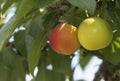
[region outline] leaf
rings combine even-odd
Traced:
[[[80,55],[80,65],[82,68],[83,70],[89,62],[93,55],[91,54],[86,54],[85,56],[81,54]]]
[[[65,20],[67,21],[65,22],[69,22],[68,23],[73,25],[77,27],[79,27],[80,23],[87,17],[85,14],[86,13],[82,11],[79,9],[75,9],[77,8],[73,7],[68,10],[67,11],[63,16],[62,19]],[[79,16],[79,14],[80,14],[80,15]],[[65,21],[63,21],[63,22],[64,22]]]
[[[42,23],[45,29],[47,30],[51,30],[51,27],[52,29],[54,25],[59,21],[60,15],[60,11],[58,10],[54,10],[49,12],[48,10],[47,14],[46,12],[43,17],[42,16],[43,22]],[[54,15],[53,16],[53,14],[54,14]]]
[[[9,81],[25,81],[25,77],[26,73],[24,63],[24,59],[19,57],[17,57],[16,61],[15,59],[16,63],[14,66],[13,70],[10,72],[8,73],[10,73],[9,77]]]
[[[32,0],[22,0],[21,3],[21,4],[17,10],[16,15],[14,16],[4,25],[3,26],[0,30],[0,51],[3,49],[8,40],[15,29],[15,28],[19,26],[19,22],[20,23],[22,18],[27,14],[25,13],[29,13],[27,12],[31,10],[32,7],[33,9],[33,4]]]
[[[2,51],[1,60],[2,60],[1,64],[2,62],[3,66],[10,70],[11,69],[14,67],[15,61],[14,61],[16,58],[16,53],[10,48],[6,48],[6,49]],[[7,60],[6,61],[6,59],[7,59]]]
[[[30,35],[29,35],[27,32],[25,36],[26,46],[27,54],[30,52],[31,48],[34,38]]]
[[[13,80],[18,81],[25,81],[25,70],[23,62],[25,60],[23,58],[18,56],[14,50],[13,52],[13,49],[9,47],[8,47],[1,52],[2,54],[1,53],[0,66],[0,80],[3,81],[15,81]]]
[[[7,81],[9,76],[9,74],[14,67],[16,61],[15,60],[15,56],[16,58],[15,53],[11,48],[7,48],[3,50],[0,55],[0,81]],[[6,59],[7,59],[7,60],[6,61]]]
[[[21,30],[17,32],[14,34],[14,43],[17,49],[18,51],[19,49],[19,51],[23,56],[27,57],[27,52],[26,47],[25,34],[26,36],[25,32],[26,34],[25,30]]]
[[[42,23],[42,17],[41,19],[42,15],[41,15],[39,16],[38,17],[27,22],[26,26],[27,30],[28,35],[29,33],[34,39],[39,33],[39,31],[44,29]]]
[[[83,10],[88,10],[88,14],[89,12],[92,16],[94,14],[96,7],[96,0],[66,0],[69,2],[73,5],[74,5],[78,7]]]
[[[35,0],[35,2],[37,6],[37,7],[42,8],[48,7],[49,6],[58,1],[59,0]]]
[[[42,63],[40,63],[39,67],[37,68],[39,68],[37,76],[35,77],[35,81],[56,81],[54,80],[61,81],[65,81],[65,75],[54,71],[53,70],[49,70],[45,67],[48,67],[46,65],[46,61],[45,60],[46,58],[44,54],[44,57],[40,57],[42,58]]]
[[[0,6],[4,1],[6,0],[0,0]]]
[[[115,38],[114,39],[110,46],[102,50],[102,54],[106,60],[107,60],[111,63],[115,65],[118,65],[116,64],[120,63],[120,32],[117,32],[113,35],[117,34],[118,35],[114,37],[117,37]]]
[[[15,29],[18,25],[19,22],[18,21],[16,18],[16,16],[14,16],[4,25],[3,26],[0,30],[0,51],[3,49],[9,38]]]
[[[2,11],[3,14],[7,11],[14,2],[16,0],[7,0],[4,5]]]
[[[31,49],[28,56],[28,63],[29,67],[28,65],[30,73],[33,75],[33,73],[35,68],[38,64],[41,53],[42,46],[43,47],[46,43],[46,31],[41,31],[40,33],[33,42]]]
[[[70,75],[70,77],[72,73],[71,62],[72,58],[71,60],[70,56],[67,56],[55,53],[52,49],[49,49],[48,53],[49,55],[49,57],[51,61],[52,67],[53,65],[53,70],[56,72],[61,73],[66,75]]]
[[[108,22],[111,26],[113,30],[116,30],[116,28],[119,32],[120,28],[119,27],[120,23],[120,19],[119,12],[117,11],[120,11],[116,9],[116,11],[113,7],[109,6],[111,8],[106,9],[108,8],[103,9],[103,10],[101,14],[101,15],[104,19],[108,21]],[[111,13],[111,11],[112,11],[112,12]]]
[[[9,70],[6,70],[6,68],[2,66],[0,66],[0,81],[7,81],[7,80],[9,76]]]
[[[19,5],[16,11],[16,15],[17,19],[21,19],[22,17],[26,17],[25,16],[35,5],[33,0],[22,0]]]

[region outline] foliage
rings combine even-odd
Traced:
[[[88,51],[81,47],[77,53],[79,53],[80,58],[79,59],[79,63],[84,70],[85,67],[93,56],[96,56],[103,60],[103,62],[100,67],[99,71],[97,72],[94,80],[99,81],[103,78],[107,81],[114,81],[120,79],[120,71],[119,73],[120,67],[120,1],[118,0],[0,0],[0,81],[25,81],[25,75],[31,73],[33,77],[33,81],[65,81],[66,77],[68,80],[73,81],[73,77],[74,69],[77,67],[71,68],[71,64],[72,60],[75,56],[76,55],[66,56],[58,54],[57,54],[50,48],[49,43],[49,36],[50,32],[55,25],[62,22],[68,23],[74,25],[78,28],[79,25],[85,18],[95,16],[99,16],[110,24],[113,30],[114,37],[112,42],[107,48],[96,51]],[[15,14],[11,17],[7,23],[5,23],[5,19],[9,13],[11,9],[11,8],[15,8]],[[34,74],[34,70],[37,66],[38,68],[38,72],[36,76]],[[53,67],[51,69],[45,68],[49,66]],[[24,27],[24,30],[21,30],[21,27]],[[10,41],[11,38],[13,38],[13,41]],[[78,80],[81,81],[83,80]]]

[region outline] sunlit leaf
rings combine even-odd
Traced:
[[[7,0],[4,5],[2,11],[3,14],[8,10],[15,0]]]
[[[0,30],[0,51],[3,49],[9,38],[15,29],[18,25],[19,22],[18,21],[16,18],[16,16],[14,16],[4,25],[3,26]]]
[[[33,9],[34,3],[31,1],[33,0],[22,0],[21,4],[17,10],[16,15],[14,16],[4,25],[3,26],[0,30],[0,51],[3,49],[8,40],[15,29],[15,28],[19,26],[19,22],[20,23],[22,18],[24,17],[27,12],[28,14],[29,9],[30,11],[32,7]]]

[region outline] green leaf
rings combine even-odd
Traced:
[[[43,22],[42,23],[45,29],[47,30],[51,30],[54,26],[59,20],[60,16],[60,11],[58,10],[52,10],[54,11],[49,11],[46,13],[45,13],[43,17],[42,16]]]
[[[14,16],[4,25],[3,26],[0,30],[0,51],[3,49],[8,40],[15,29],[15,28],[19,26],[19,24],[21,21],[21,20],[28,12],[29,11],[33,8],[34,5],[33,0],[22,0],[20,5],[18,9],[17,10],[16,15]]]
[[[120,0],[116,0],[116,8],[119,8],[120,10]]]
[[[28,56],[28,60],[29,70],[32,75],[33,75],[34,70],[37,65],[38,65],[39,59],[41,55],[41,51],[42,47],[46,44],[46,31],[41,31],[39,35],[37,36],[33,42],[31,49]]]
[[[101,14],[101,15],[104,19],[108,21],[108,22],[111,26],[113,30],[116,30],[116,28],[119,32],[120,28],[119,29],[120,22],[120,14],[119,16],[120,12],[119,11],[120,9],[119,9],[114,10],[116,9],[110,6],[109,7],[111,8],[107,8],[103,9],[102,13]],[[111,13],[111,11],[112,11],[112,12]]]
[[[43,21],[41,17],[43,16],[41,15],[39,16],[38,17],[27,22],[26,26],[27,30],[27,33],[33,37],[34,38],[39,34],[40,30],[43,30],[44,29],[42,24],[42,20]]]
[[[89,62],[93,55],[91,54],[80,54],[80,65],[82,68],[83,70]]]
[[[0,0],[0,6],[4,1],[6,0]]]
[[[92,16],[94,14],[96,7],[96,0],[69,0],[67,1],[71,3],[71,4],[76,6],[83,10],[88,10],[88,14],[89,12]]]
[[[14,49],[8,48],[6,48],[6,49],[2,51],[2,55],[1,56],[2,62],[0,62],[4,65],[3,66],[10,70],[11,69],[14,67],[15,61],[14,61],[16,58],[16,53],[12,50]],[[6,61],[6,59],[7,59],[7,60]]]
[[[16,0],[7,0],[4,5],[2,11],[3,14],[7,11],[14,2]]]
[[[25,77],[26,73],[24,63],[24,59],[20,57],[17,57],[16,61],[15,59],[16,63],[17,64],[15,64],[13,69],[10,73],[9,77],[9,81],[25,81]]]
[[[22,19],[20,18],[25,17],[26,14],[32,9],[33,9],[34,5],[35,5],[33,0],[22,0],[19,5],[16,11],[16,12],[17,19]]]
[[[58,1],[59,0],[35,0],[36,6],[40,8],[44,8],[49,6]]]
[[[61,81],[65,81],[65,75],[60,73],[56,72],[55,71],[46,69],[45,61],[46,62],[44,59],[41,64],[40,64],[38,68],[39,68],[37,76],[35,77],[35,81],[56,81],[54,80]]]
[[[72,7],[68,10],[67,11],[63,16],[61,20],[64,20],[70,24],[75,25],[73,26],[79,27],[80,23],[87,17],[85,14],[86,13],[82,11],[79,9],[74,8],[76,7]],[[80,14],[80,15],[79,16],[79,14]]]
[[[27,52],[26,47],[25,34],[26,36],[25,32],[26,34],[25,30],[21,30],[17,32],[14,34],[14,43],[17,49],[23,56],[27,57]]]
[[[0,81],[7,81],[9,76],[9,69],[8,71],[5,67],[1,66],[0,67]]]
[[[13,80],[18,81],[25,81],[25,70],[23,62],[24,62],[24,59],[16,54],[15,50],[14,52],[12,48],[9,47],[5,49],[1,52],[2,54],[1,53],[0,66],[0,80],[3,81],[15,81]]]
[[[14,60],[16,59],[15,56],[16,58],[15,54],[16,54],[11,48],[7,48],[1,52],[0,57],[0,81],[7,81],[10,73],[11,71],[14,67],[16,61]],[[6,61],[6,59],[7,59],[7,60]]]
[[[18,25],[19,22],[18,21],[16,18],[16,16],[14,16],[4,25],[3,26],[0,30],[0,51],[3,49],[9,38],[15,29]]]
[[[52,49],[49,49],[48,53],[49,55],[49,57],[51,61],[52,67],[53,65],[53,70],[56,72],[61,73],[66,75],[70,75],[70,77],[72,73],[71,62],[72,58],[71,60],[70,56],[63,55],[55,53]]]
[[[27,54],[30,52],[31,48],[34,38],[30,35],[27,33],[25,36],[26,46]]]
[[[116,64],[120,63],[120,32],[117,32],[113,35],[117,34],[118,35],[114,37],[117,37],[115,38],[114,39],[110,46],[102,50],[102,54],[106,60],[107,60],[111,63],[115,65],[118,65]]]

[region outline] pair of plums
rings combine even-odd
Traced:
[[[55,26],[53,30],[51,32],[49,42],[50,40],[50,45],[52,49],[56,52],[60,54],[69,55],[74,54],[74,52],[76,52],[81,46],[86,49],[91,51],[98,50],[105,48],[111,43],[113,36],[112,30],[108,23],[104,20],[98,17],[90,17],[92,18],[88,18],[83,21],[78,28],[70,24],[64,23],[59,24]]]

